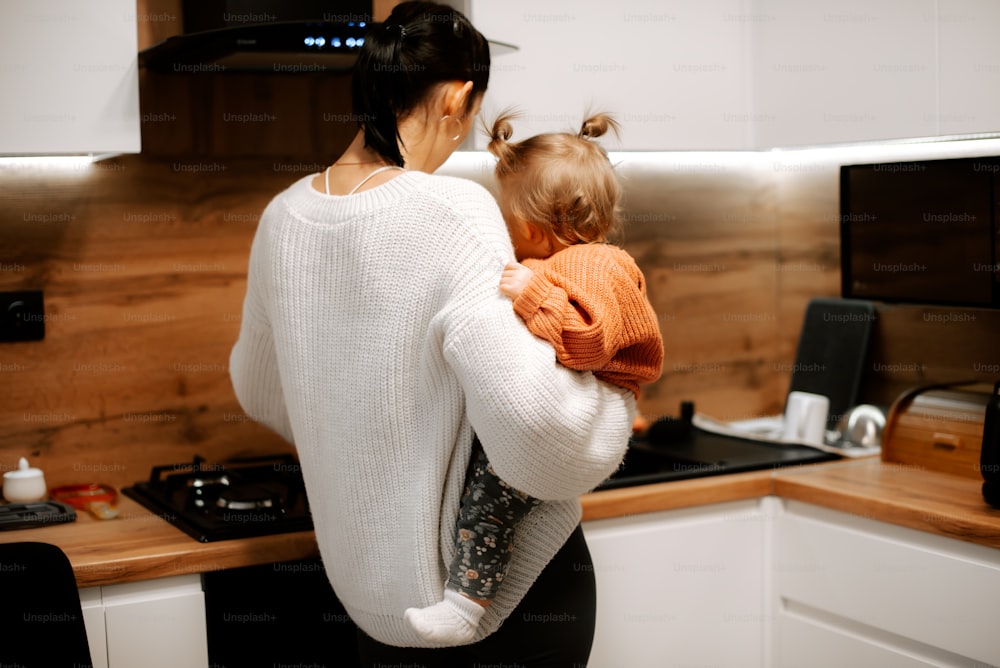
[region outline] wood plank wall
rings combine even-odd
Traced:
[[[228,352],[238,332],[248,250],[260,212],[272,195],[303,174],[273,160],[168,159],[128,156],[69,171],[16,167],[0,171],[0,290],[44,289],[46,305],[46,340],[0,345],[0,469],[10,470],[23,454],[45,469],[51,484],[96,480],[122,486],[147,476],[150,466],[189,461],[196,453],[211,458],[288,451],[288,446],[243,415],[228,383]],[[776,183],[760,170],[734,167],[679,170],[671,179],[643,182],[642,169],[629,173],[626,248],[635,255],[648,278],[650,297],[661,318],[667,352],[663,379],[646,388],[639,409],[650,418],[676,413],[681,400],[694,400],[699,410],[727,420],[781,411],[804,309],[809,297],[838,294],[834,176],[820,175],[795,183]],[[994,379],[1000,375],[1000,311],[882,307],[866,398],[887,404],[904,389],[935,380]]]
[[[189,461],[196,454],[212,457],[288,450],[278,439],[246,419],[236,403],[227,377],[228,351],[237,336],[249,245],[261,210],[271,196],[299,175],[277,172],[270,163],[183,161],[148,161],[133,155],[70,172],[7,169],[0,180],[0,289],[44,289],[46,335],[44,341],[1,345],[0,353],[0,468],[11,469],[22,454],[46,471],[50,484],[98,480],[120,485],[146,477],[152,465]]]
[[[329,123],[316,126],[323,104],[343,104],[314,80],[243,79],[187,81],[187,93],[172,98],[146,80],[142,86],[144,153],[67,171],[19,167],[0,167],[0,290],[43,289],[46,302],[45,341],[0,345],[0,471],[12,469],[23,454],[45,470],[50,484],[98,481],[122,486],[146,477],[151,466],[188,461],[197,454],[212,458],[288,451],[290,447],[243,415],[228,384],[228,353],[238,331],[248,250],[260,212],[271,196],[298,177],[323,168],[349,134]],[[626,175],[626,246],[646,273],[651,299],[661,319],[667,354],[662,380],[646,388],[639,408],[648,418],[676,414],[681,400],[694,400],[698,410],[728,420],[781,412],[808,298],[840,294],[836,164],[797,169],[709,162],[679,166],[665,179],[635,168]],[[991,382],[1000,376],[1000,311],[882,307],[863,398],[887,405],[906,388],[930,382],[972,379]],[[251,109],[282,109],[289,89],[300,92],[313,121],[304,123],[290,107],[265,127],[219,122],[223,114]],[[168,21],[147,21],[143,41],[160,39],[174,29]],[[148,14],[176,12],[177,0],[145,0]]]

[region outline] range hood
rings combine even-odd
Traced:
[[[336,23],[317,21],[288,21],[235,26],[173,36],[139,53],[139,64],[149,70],[181,73],[225,72],[230,71],[305,72],[346,71],[352,67],[367,30],[374,24],[363,22]]]
[[[302,73],[319,72],[345,72],[352,68],[367,31],[381,24],[373,22],[281,21],[212,29],[169,37],[139,53],[139,65],[149,70],[182,74],[238,72]],[[489,40],[491,58],[517,50],[515,45]]]

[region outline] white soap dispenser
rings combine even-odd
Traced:
[[[3,476],[3,487],[2,492],[5,499],[12,503],[24,503],[40,501],[45,499],[47,495],[47,488],[43,473],[41,469],[30,467],[26,457],[20,457],[17,470],[5,472]]]

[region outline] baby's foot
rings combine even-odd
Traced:
[[[405,611],[405,618],[413,629],[424,639],[450,645],[466,644],[473,639],[480,620],[485,611],[485,607],[471,599],[451,590],[445,590],[443,601],[424,608],[410,608]]]

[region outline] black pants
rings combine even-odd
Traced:
[[[358,643],[361,666],[368,668],[391,665],[403,665],[409,668],[471,668],[475,666],[496,664],[529,668],[583,668],[588,661],[593,639],[596,610],[596,590],[591,557],[581,528],[577,527],[565,544],[546,567],[520,603],[496,632],[476,644],[454,648],[434,649],[400,648],[381,644],[359,630]]]

